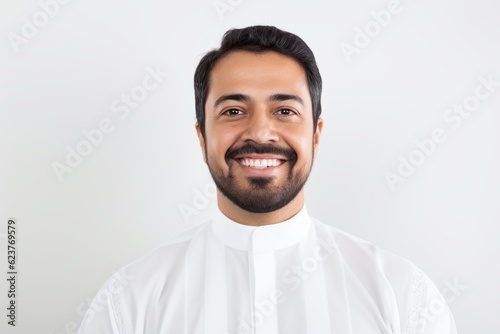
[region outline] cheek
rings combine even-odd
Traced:
[[[297,164],[308,164],[308,161],[312,159],[313,155],[313,137],[312,133],[298,133],[294,136],[291,136],[289,142],[288,142],[292,149],[294,149],[297,155],[297,160],[298,158]]]
[[[231,145],[231,143],[227,137],[222,135],[212,135],[207,142],[208,157],[211,157],[211,160],[215,160],[220,163],[225,160],[225,155],[227,151]]]
[[[303,143],[302,145],[301,143],[300,151],[297,151],[298,157],[298,164],[303,165],[309,165],[311,162],[313,156],[312,147],[312,143]]]

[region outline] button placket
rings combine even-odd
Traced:
[[[254,276],[254,298],[253,302],[254,324],[255,334],[272,334],[278,332],[278,328],[277,305],[275,300],[276,290],[276,275],[275,270],[276,266],[275,261],[274,251],[268,249],[262,248],[268,240],[264,235],[266,231],[262,229],[257,229],[253,231],[251,240],[252,246],[252,252]]]

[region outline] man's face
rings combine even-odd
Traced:
[[[204,139],[197,123],[198,138],[204,151],[204,159],[217,186],[224,196],[242,209],[251,212],[272,212],[285,206],[301,192],[310,172],[322,127],[322,120],[319,118],[316,133],[313,132],[312,106],[305,72],[299,63],[293,59],[275,52],[255,53],[244,51],[233,51],[223,58],[214,66],[210,78],[210,86],[205,106],[205,137]]]

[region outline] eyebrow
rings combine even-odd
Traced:
[[[228,95],[223,95],[218,98],[215,102],[214,104],[214,108],[216,108],[223,102],[228,100],[243,101],[245,102],[250,100],[250,98],[248,95],[240,94],[226,94]]]
[[[214,108],[216,108],[223,102],[229,100],[239,101],[242,102],[246,102],[250,100],[250,96],[242,94],[229,94],[220,96],[214,103]],[[270,96],[268,101],[275,102],[279,102],[288,100],[292,100],[304,105],[303,99],[296,95],[290,94],[278,93]]]
[[[297,96],[298,95],[289,94],[277,93],[279,94],[274,94],[270,96],[269,100],[273,102],[279,102],[289,100],[293,100],[301,104],[302,105],[304,105],[304,103],[301,97]]]

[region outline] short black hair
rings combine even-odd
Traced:
[[[321,113],[321,102],[322,80],[313,52],[301,38],[294,34],[279,29],[273,26],[262,26],[258,25],[239,29],[231,29],[226,32],[223,37],[220,48],[208,52],[200,61],[196,69],[194,76],[195,101],[196,117],[203,137],[205,137],[205,105],[210,83],[209,81],[211,72],[216,63],[222,58],[232,51],[248,51],[258,53],[269,51],[274,51],[292,58],[302,65],[305,71],[312,102],[314,132],[316,131],[317,123]]]

